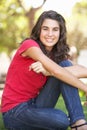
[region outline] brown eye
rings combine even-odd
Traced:
[[[46,27],[42,27],[42,30],[48,30],[48,28]]]
[[[57,28],[52,29],[55,31],[59,31],[59,30],[58,26]]]
[[[47,28],[43,28],[43,30],[47,30]]]

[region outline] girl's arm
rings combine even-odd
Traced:
[[[74,64],[73,66],[65,67],[64,68],[70,72],[78,78],[87,78],[87,67],[81,66],[83,65]]]
[[[42,64],[44,68],[46,68],[47,71],[53,76],[65,82],[66,83],[67,83],[73,86],[82,90],[87,93],[87,86],[82,82],[75,76],[70,72],[66,69],[63,68],[54,62],[50,59],[44,54],[43,53],[40,48],[34,47],[32,47],[28,49],[23,53],[23,56],[28,56],[35,60],[36,61],[42,62],[40,63]]]
[[[43,66],[41,62],[37,61],[33,63],[32,63],[30,67],[29,65],[29,70],[32,70],[37,73],[41,73],[45,76],[51,76],[51,75]]]
[[[64,68],[70,72],[71,73],[78,78],[87,78],[87,67],[85,67],[81,65],[75,64],[76,65],[66,67],[62,67]],[[45,69],[41,63],[42,62],[36,61],[38,62],[32,63],[32,66],[31,64],[30,69],[33,69],[33,71],[35,71],[37,73],[43,73],[43,75],[47,76],[51,76],[51,74]]]

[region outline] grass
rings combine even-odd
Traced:
[[[0,114],[0,130],[6,130],[4,126],[1,113]]]
[[[64,101],[61,96],[60,97],[56,105],[56,108],[63,110],[66,114],[67,112],[67,111],[64,104]],[[87,122],[87,106],[85,106],[83,105],[86,98],[85,97],[84,95],[82,98],[81,96],[81,101],[83,108],[86,120]],[[70,128],[67,129],[70,130]]]
[[[67,112],[67,111],[65,107],[64,102],[61,96],[60,97],[56,105],[56,108],[63,110],[66,114]],[[4,126],[1,113],[0,114],[0,130],[6,130]],[[83,108],[86,119],[87,121],[87,106],[83,106]],[[85,99],[85,97],[82,97],[81,99],[82,105],[84,103]],[[70,130],[70,128],[67,129]]]

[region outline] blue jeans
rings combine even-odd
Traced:
[[[27,102],[22,103],[17,106],[11,110],[3,114],[3,118],[4,122],[5,125],[8,130],[67,130],[67,129],[69,125],[74,123],[78,120],[80,119],[84,119],[83,109],[82,108],[81,103],[78,92],[78,89],[67,84],[53,77],[50,77],[47,82],[43,87],[43,88],[38,96],[38,97]],[[62,111],[58,109],[55,108],[55,106],[57,102],[60,95],[61,94],[62,94],[66,107],[68,111],[68,115]],[[60,66],[64,67],[67,66],[71,66],[72,64],[67,60],[65,60],[60,63]]]

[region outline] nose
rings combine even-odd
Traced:
[[[52,36],[53,35],[53,31],[51,30],[48,31],[48,36]]]

